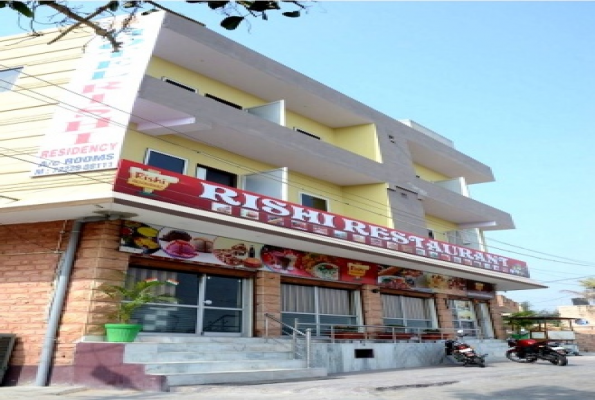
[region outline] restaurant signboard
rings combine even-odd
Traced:
[[[268,224],[364,244],[371,246],[477,268],[526,277],[530,276],[525,262],[452,244],[381,226],[310,208],[297,204],[179,174],[162,169],[122,159],[114,185],[114,191],[193,208],[205,210]]]

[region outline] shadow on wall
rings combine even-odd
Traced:
[[[124,353],[126,344],[122,343],[78,343],[76,352],[74,369],[75,373],[75,384],[93,388],[122,389],[128,389],[146,391],[164,391],[164,377],[157,375],[145,375],[144,365],[124,363]]]

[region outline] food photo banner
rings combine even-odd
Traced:
[[[121,232],[120,250],[124,252],[147,255],[152,257],[179,260],[230,267],[250,269],[261,269],[288,275],[325,280],[377,285],[385,288],[420,292],[453,294],[481,298],[490,298],[494,296],[494,288],[491,284],[471,281],[450,276],[391,266],[385,266],[332,256],[306,252],[237,239],[132,221],[124,221]]]
[[[364,284],[376,284],[378,266],[375,264],[267,245],[259,243],[196,232],[148,224],[134,221],[124,221],[121,233],[120,251],[148,255],[153,257],[173,259],[239,268],[267,270],[288,275],[328,280],[332,281],[353,282]]]
[[[378,286],[393,289],[414,291],[418,292],[439,293],[489,299],[494,297],[495,293],[494,285],[441,274],[430,273],[412,269],[390,266],[379,266],[378,271]]]
[[[455,245],[341,216],[273,198],[210,182],[127,160],[121,160],[114,186],[114,191],[194,208],[206,210],[316,234],[364,244],[372,246],[444,261],[455,264],[463,265],[515,275],[529,277],[528,269],[525,262],[497,255]]]

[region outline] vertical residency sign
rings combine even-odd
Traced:
[[[65,89],[58,108],[55,113],[49,130],[44,137],[38,154],[39,162],[32,171],[32,176],[42,176],[69,173],[101,170],[117,168],[117,163],[137,92],[149,61],[161,26],[164,13],[152,13],[131,23],[129,27],[117,37],[117,41],[122,42],[121,50],[115,53],[110,43],[101,37],[96,37],[84,48],[85,52],[70,82]],[[123,18],[118,18],[114,24],[121,24]]]

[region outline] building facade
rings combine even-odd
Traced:
[[[169,283],[165,290],[178,298],[178,303],[146,306],[135,316],[143,325],[142,335],[263,336],[267,312],[298,328],[309,328],[321,341],[335,325],[403,326],[419,332],[426,329],[465,330],[484,337],[502,338],[495,290],[524,290],[543,287],[530,279],[526,263],[489,252],[483,232],[515,228],[510,214],[470,198],[467,186],[494,181],[490,167],[456,150],[452,142],[413,121],[397,121],[326,86],[215,33],[198,23],[155,12],[127,30],[120,53],[82,31],[47,47],[44,38],[7,37],[2,40],[4,60],[0,66],[0,131],[2,143],[0,202],[0,331],[19,336],[10,361],[10,383],[27,382],[42,365],[51,366],[53,382],[71,382],[76,374],[76,350],[83,343],[102,341],[112,302],[96,288],[102,284],[122,282],[122,272],[138,279],[158,279]]]

